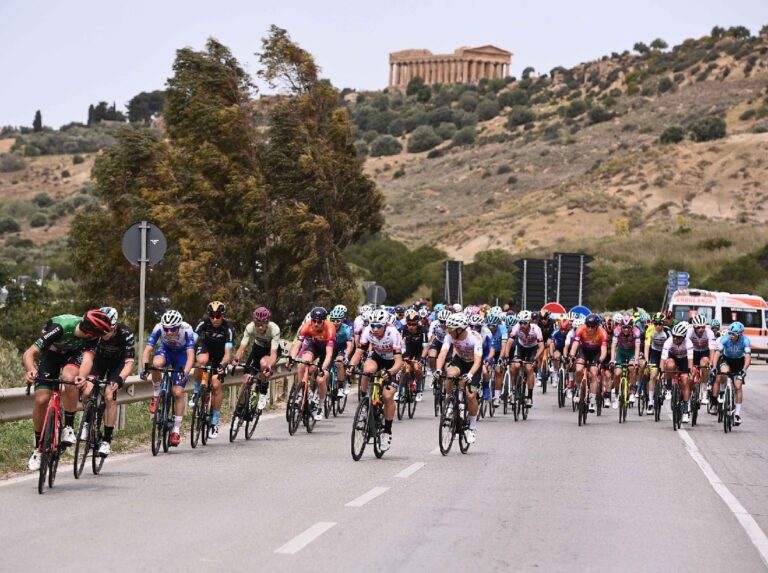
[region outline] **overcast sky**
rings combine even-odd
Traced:
[[[31,125],[36,110],[41,109],[44,123],[54,127],[73,121],[86,122],[88,105],[104,99],[121,107],[138,92],[164,88],[177,49],[187,45],[200,50],[211,35],[227,46],[253,76],[259,66],[255,54],[271,23],[287,29],[294,40],[314,55],[325,76],[340,88],[379,89],[387,85],[389,52],[422,47],[437,53],[451,53],[456,47],[492,44],[513,52],[512,76],[529,65],[542,72],[559,65],[568,67],[660,37],[672,45],[707,34],[713,26],[745,25],[755,34],[768,20],[768,0],[578,0],[520,1],[396,0],[371,2],[340,0],[205,1],[201,0],[132,0],[121,2],[82,0],[0,0],[0,125]]]

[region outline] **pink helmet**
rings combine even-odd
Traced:
[[[264,306],[260,306],[255,309],[252,316],[253,320],[257,322],[265,322],[270,320],[271,316],[271,312]]]
[[[621,318],[621,326],[624,327],[631,327],[634,325],[634,321],[632,316],[627,314]]]

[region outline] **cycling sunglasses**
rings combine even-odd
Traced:
[[[325,321],[322,319],[311,319],[311,322],[314,324],[321,324]]]
[[[530,321],[518,321],[518,324],[522,326],[525,326],[530,324]]]
[[[406,323],[408,327],[417,326],[418,326],[418,322],[412,321],[407,321]]]
[[[163,330],[166,332],[175,332],[179,330],[179,326],[174,326],[172,327],[163,327]]]
[[[330,319],[333,324],[339,324],[343,321],[340,319]]]
[[[218,319],[223,317],[223,313],[209,313],[209,317],[214,319]]]
[[[370,325],[372,329],[376,329],[376,330],[384,328],[386,325],[382,323],[371,323]]]

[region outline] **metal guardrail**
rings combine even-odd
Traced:
[[[27,396],[25,386],[20,388],[0,389],[0,423],[27,419],[31,419],[34,402],[34,394]],[[150,400],[153,395],[152,380],[144,381],[137,376],[131,376],[126,379],[124,387],[118,393],[117,404],[121,405]],[[274,405],[275,401],[285,399],[290,388],[289,381],[294,381],[296,376],[296,370],[290,371],[285,367],[285,363],[282,359],[275,366],[273,374],[270,380],[270,406]],[[226,376],[223,386],[230,388],[229,397],[230,406],[234,407],[238,388],[243,379],[239,374]],[[189,392],[195,388],[191,378],[184,391]],[[123,421],[125,416],[120,415],[118,420]],[[78,410],[83,406],[78,402]]]

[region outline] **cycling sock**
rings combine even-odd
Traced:
[[[215,426],[219,424],[220,412],[219,410],[212,410],[211,415],[211,425]]]
[[[384,427],[384,432],[387,433],[391,434],[392,432],[392,426],[393,420],[385,420]]]
[[[477,417],[476,415],[474,416],[469,416],[469,426],[470,430],[476,430],[477,422]]]
[[[182,422],[183,416],[174,416],[174,421],[173,432],[178,433],[180,433],[180,429]]]
[[[529,387],[527,397],[530,399],[532,399],[533,393],[533,389]]]
[[[159,382],[157,383],[153,382],[153,397],[158,397],[160,393],[161,384]]]
[[[40,439],[41,432],[34,432],[35,438],[34,447],[37,448],[39,443]]]
[[[72,427],[74,424],[75,417],[75,413],[73,412],[65,412],[64,415],[64,425]]]
[[[104,431],[104,441],[108,443],[111,443],[114,428],[109,426],[105,426]]]
[[[501,392],[501,390],[494,390],[494,399],[496,399],[500,398]]]
[[[734,414],[736,415],[740,415],[741,411],[741,408],[742,404],[736,404],[735,406],[735,410]]]
[[[459,390],[458,397],[459,395],[459,401],[462,401],[464,398],[464,392],[463,390]]]
[[[649,403],[653,403],[654,397],[654,391],[652,390],[650,391],[649,392]]]

